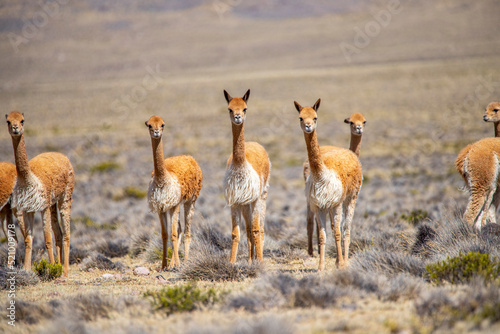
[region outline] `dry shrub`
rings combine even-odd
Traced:
[[[399,252],[388,251],[377,249],[371,249],[360,254],[352,260],[351,264],[353,268],[367,272],[372,272],[376,271],[388,275],[394,275],[400,273],[407,273],[421,278],[425,272],[425,262],[421,258]]]
[[[481,281],[475,281],[464,290],[457,294],[444,288],[435,289],[422,291],[422,292],[415,302],[415,308],[417,313],[420,317],[431,321],[434,328],[445,327],[453,327],[456,322],[465,320],[470,321],[477,326],[486,324],[487,325],[500,322],[500,290],[498,285],[494,285],[484,286]]]
[[[39,277],[32,271],[27,271],[23,268],[14,268],[15,284],[16,287],[35,285],[39,283],[40,281]],[[1,266],[0,269],[0,290],[8,290],[10,286],[10,281],[7,280],[11,278],[12,274],[10,274],[11,270],[7,267]]]
[[[92,254],[83,260],[80,266],[80,270],[87,271],[92,268],[94,269],[107,270],[123,270],[124,268],[123,264],[119,261],[115,262],[112,261],[108,258],[99,253],[93,252]]]
[[[225,253],[220,251],[215,248],[205,244],[197,244],[195,254],[191,255],[190,259],[184,263],[180,270],[180,275],[183,279],[190,280],[223,281],[241,281],[249,277],[256,277],[262,269],[260,265],[256,263],[250,265],[245,262],[234,264],[229,263],[229,256]]]
[[[128,254],[129,252],[128,239],[122,238],[117,240],[109,239],[102,240],[96,247],[95,250],[107,257],[113,258],[114,257],[122,257]]]
[[[457,257],[461,253],[478,252],[484,254],[489,254],[493,256],[500,257],[500,238],[496,237],[495,228],[487,227],[488,232],[479,232],[458,217],[454,217],[436,223],[436,235],[434,239],[428,243],[428,251],[433,262],[445,260],[448,257]]]

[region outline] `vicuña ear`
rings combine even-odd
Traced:
[[[250,89],[248,89],[244,96],[242,98],[244,101],[246,103],[250,95]]]
[[[318,99],[314,105],[313,108],[316,112],[317,111],[320,105],[321,99]]]
[[[6,121],[8,118],[8,114],[5,114]]]
[[[232,99],[232,98],[226,90],[224,90],[224,95],[227,102],[228,104]]]
[[[148,122],[149,121],[145,121],[145,125],[148,127],[149,127]]]
[[[294,101],[294,104],[298,112],[300,113],[303,108],[302,107],[298,102]]]
[[[344,121],[344,123],[345,123],[349,124],[350,122],[350,118],[346,118]]]

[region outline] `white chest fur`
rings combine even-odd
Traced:
[[[149,207],[152,212],[165,212],[175,206],[180,202],[181,196],[181,189],[179,184],[175,178],[171,177],[168,181],[161,184],[158,184],[154,176],[150,183],[148,190],[148,199]]]
[[[12,206],[18,209],[18,211],[25,212],[37,212],[42,210],[48,207],[50,203],[48,203],[45,193],[43,185],[39,179],[35,175],[31,175],[28,180],[22,180],[18,178],[12,194]]]
[[[307,178],[306,185],[306,196],[308,199],[309,203],[321,209],[324,209],[334,207],[340,204],[343,197],[344,190],[340,179],[335,171],[324,169],[316,179],[312,174]]]
[[[238,167],[235,168],[232,163],[226,171],[224,182],[224,193],[227,205],[231,206],[236,205],[244,205],[249,204],[257,200],[262,193],[260,177],[247,161],[244,166]]]

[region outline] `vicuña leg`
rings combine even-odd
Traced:
[[[464,220],[479,230],[481,229],[482,220],[485,213],[485,208],[491,203],[486,203],[488,199],[487,195],[483,189],[472,188],[470,198],[466,210],[464,214]]]
[[[315,214],[317,223],[317,230],[319,241],[319,266],[318,271],[323,271],[325,267],[325,254],[326,232],[326,216],[327,212],[324,210],[316,210]]]
[[[14,238],[15,245],[13,247],[14,252],[12,253],[10,250],[11,248],[9,247],[9,254],[7,264],[9,266],[14,265],[16,252],[18,244],[17,234],[16,233],[15,228],[11,228],[14,226],[13,215],[13,211],[10,206],[10,204],[6,204],[0,212],[0,220],[2,224],[2,228],[7,239],[9,243],[9,239],[10,237]]]
[[[261,241],[262,247],[264,247],[265,233],[265,219],[267,203],[267,196],[268,194],[266,190],[263,195],[261,197],[261,203],[259,219],[260,219],[260,231]]]
[[[336,207],[331,209],[330,213],[332,230],[333,232],[336,245],[337,253],[336,264],[338,268],[343,268],[345,265],[343,258],[342,251],[342,237],[341,226],[343,215],[343,209],[341,204]]]
[[[240,238],[240,229],[241,211],[241,207],[239,207],[233,206],[232,208],[231,206],[232,228],[232,246],[231,250],[230,263],[234,264],[235,263],[237,254],[238,246]]]
[[[25,243],[25,251],[24,266],[27,271],[31,270],[31,262],[32,252],[33,236],[34,216],[35,212],[30,212],[28,213],[23,213],[23,222],[22,227],[20,223],[21,232],[23,235]]]
[[[255,203],[251,203],[253,204],[246,205],[242,207],[242,214],[245,221],[248,249],[248,262],[251,263],[255,257],[255,245],[254,236],[253,232],[252,227],[253,214],[255,206]]]
[[[345,265],[348,265],[349,254],[350,240],[350,230],[352,225],[352,221],[357,200],[357,196],[353,196],[346,204],[346,211],[344,223],[344,257]]]
[[[172,258],[170,264],[168,268],[173,269],[179,265],[180,265],[179,250],[179,230],[178,232],[179,215],[180,205],[178,205],[173,208],[169,210],[170,217],[172,230],[171,233],[171,237],[173,248],[173,253]]]
[[[260,199],[258,199],[252,208],[252,235],[255,249],[256,257],[257,261],[262,262],[263,260],[263,223],[262,226],[262,232],[261,229],[260,215],[262,207],[262,203]]]
[[[500,203],[500,190],[499,192],[498,187],[497,185],[497,189],[494,194],[493,199],[488,211],[487,220],[490,223],[496,223],[496,212],[498,207]]]
[[[168,247],[167,249],[168,235],[168,217],[167,212],[160,212],[159,215],[161,225],[162,245],[163,249],[162,258],[162,263],[161,270],[166,270],[167,268],[167,253]]]
[[[189,201],[184,204],[185,227],[184,238],[184,244],[185,252],[184,256],[186,260],[189,258],[189,252],[191,240],[191,224],[194,213],[195,205],[195,201]]]
[[[55,204],[50,207],[51,223],[51,224],[55,239],[56,251],[56,256],[57,262],[62,264],[62,256],[61,258],[62,252],[62,246],[63,240],[61,228],[58,219],[57,204]]]
[[[308,204],[307,206],[307,228],[308,248],[308,253],[310,257],[314,256],[313,245],[314,222],[314,214],[311,210]]]
[[[50,208],[47,208],[41,211],[41,212],[43,224],[43,232],[44,234],[45,244],[48,254],[49,260],[51,264],[54,264],[55,262],[53,250],[52,230],[51,213]]]
[[[69,268],[70,246],[70,228],[71,220],[70,222],[71,212],[71,200],[65,199],[58,204],[61,221],[59,226],[60,228],[60,232],[62,235],[62,241],[63,253],[62,257],[64,258],[63,264],[63,273],[64,277],[69,277]],[[57,215],[56,220],[57,222]]]

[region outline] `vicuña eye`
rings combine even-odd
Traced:
[[[245,114],[247,112],[247,108],[244,108],[243,111]]]
[[[11,122],[9,121],[6,122],[8,123],[6,124],[11,125]]]
[[[19,123],[24,124],[24,120],[20,120],[22,121]]]
[[[315,121],[317,121],[317,118],[312,119]]]
[[[229,108],[228,107],[228,111],[231,113],[233,113],[233,110]]]
[[[163,125],[160,127],[164,128],[165,126],[165,124],[161,124]]]
[[[494,111],[496,114],[499,110],[500,109],[494,109]]]
[[[152,129],[152,125],[148,124],[150,125],[148,125],[149,129]]]
[[[299,117],[299,119],[302,123],[303,119],[303,118]]]

